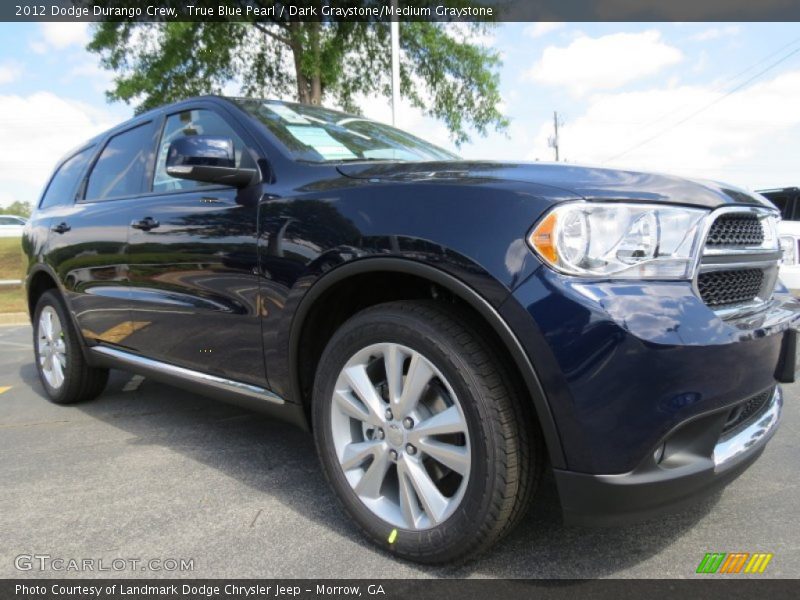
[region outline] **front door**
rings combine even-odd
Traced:
[[[257,217],[259,186],[238,190],[234,188],[172,178],[166,172],[166,156],[170,143],[178,137],[196,135],[224,136],[234,141],[238,166],[256,168],[256,162],[235,127],[213,108],[198,108],[166,115],[157,153],[151,191],[139,200],[129,231],[127,261],[129,266],[131,319],[137,328],[128,341],[133,349],[150,358],[234,380],[264,386],[266,382],[258,301],[257,248]]]

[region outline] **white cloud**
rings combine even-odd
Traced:
[[[79,79],[86,83],[91,85],[93,89],[101,93],[111,89],[114,75],[111,71],[104,69],[94,57],[89,57],[88,60],[84,57],[81,63],[70,69],[65,76],[65,80]]]
[[[6,84],[11,83],[17,80],[21,74],[21,67],[15,63],[7,62],[0,65],[0,84]]]
[[[800,70],[787,72],[733,94],[681,125],[674,126],[684,118],[721,97],[722,93],[709,86],[686,86],[630,92],[598,94],[590,98],[586,111],[579,117],[569,120],[561,130],[562,155],[572,162],[628,167],[647,170],[663,171],[695,177],[725,180],[751,188],[770,187],[788,184],[786,173],[796,173],[796,141],[800,128],[800,113],[795,106],[800,95]],[[551,133],[551,124],[543,121],[527,158],[548,157],[551,153],[547,146],[547,138]],[[655,139],[634,148],[651,137]],[[612,158],[629,149],[622,157]]]
[[[28,96],[12,95],[0,95],[0,139],[14,141],[0,145],[0,180],[6,184],[22,184],[41,188],[56,162],[69,150],[96,134],[113,125],[116,120],[110,112],[79,102],[65,99],[49,92],[37,92]]]
[[[538,22],[527,25],[523,30],[524,34],[532,38],[539,38],[564,27],[566,25],[561,22]]]
[[[723,27],[713,27],[693,35],[691,39],[695,41],[708,41],[717,39],[722,37],[738,35],[741,31],[741,27],[737,25],[731,25]]]
[[[543,51],[541,59],[525,74],[526,78],[547,85],[565,87],[578,97],[591,91],[616,89],[630,82],[656,73],[668,66],[680,62],[683,58],[681,51],[663,42],[659,30],[649,30],[639,33],[620,33],[594,38],[583,35],[565,47],[549,46]]]
[[[84,46],[88,43],[89,39],[88,23],[82,22],[46,22],[40,24],[40,28],[41,38],[31,42],[30,47],[35,53],[42,54],[51,49],[62,50],[71,46]]]

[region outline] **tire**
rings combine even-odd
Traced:
[[[353,316],[336,331],[322,354],[315,379],[312,410],[315,440],[325,476],[345,509],[371,540],[402,558],[429,564],[463,562],[492,546],[520,520],[527,509],[540,476],[544,454],[538,430],[511,375],[481,327],[455,307],[431,301],[404,301],[376,305]]]
[[[57,404],[70,404],[91,400],[100,394],[105,387],[108,379],[108,369],[91,367],[86,362],[80,344],[80,340],[62,299],[56,291],[48,290],[39,298],[34,312],[33,325],[33,341],[36,367],[42,384],[50,400]]]

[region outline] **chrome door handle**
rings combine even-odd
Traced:
[[[131,227],[145,231],[148,231],[155,228],[159,227],[159,222],[151,217],[146,217],[138,221],[134,221],[131,223]]]

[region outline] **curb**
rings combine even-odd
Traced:
[[[7,325],[5,326],[18,325],[30,325],[30,319],[27,313],[23,312],[16,312],[14,313],[4,313],[0,314],[0,326]]]

